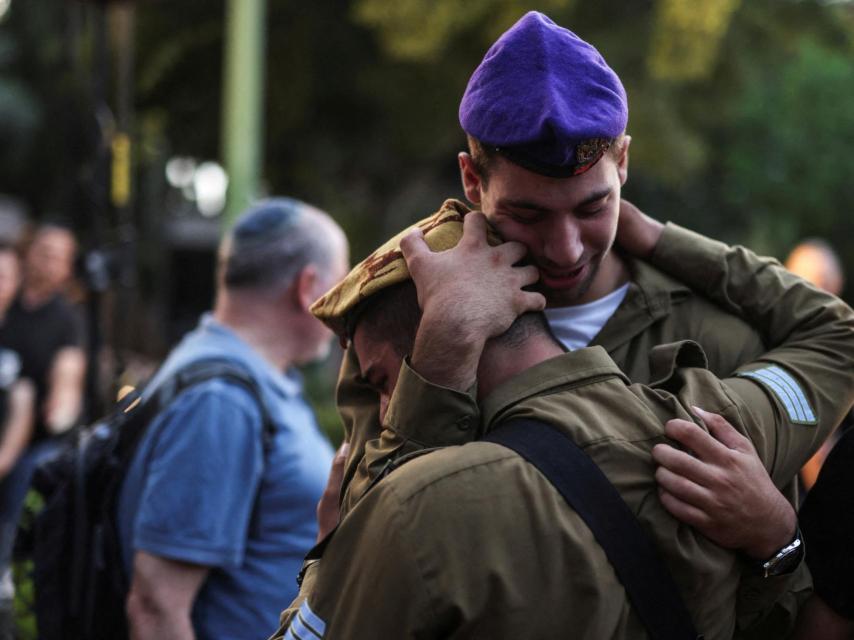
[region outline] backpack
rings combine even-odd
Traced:
[[[120,640],[129,636],[125,605],[130,585],[125,570],[116,520],[116,509],[123,480],[149,424],[178,394],[192,386],[213,379],[224,379],[245,386],[257,400],[262,414],[265,452],[272,441],[273,427],[256,383],[244,368],[229,360],[211,359],[193,362],[165,380],[142,402],[140,393],[133,391],[122,398],[111,415],[86,428],[64,445],[60,452],[37,467],[27,495],[15,545],[16,616],[21,637],[45,640]]]

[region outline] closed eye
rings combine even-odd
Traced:
[[[586,207],[580,210],[576,210],[576,217],[584,219],[585,218],[590,218],[595,216],[599,213],[604,210],[604,202],[598,206],[594,207]]]
[[[505,215],[515,222],[522,224],[533,224],[540,220],[542,216],[536,212],[507,212]]]

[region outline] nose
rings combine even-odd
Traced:
[[[545,226],[546,235],[543,239],[543,254],[548,262],[560,267],[573,267],[581,260],[584,250],[578,222],[568,215],[555,215],[552,224]]]

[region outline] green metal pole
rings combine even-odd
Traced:
[[[223,217],[223,224],[229,226],[235,218],[257,195],[263,154],[262,135],[266,0],[227,0],[222,133],[222,152],[225,169],[229,178],[226,206]]]

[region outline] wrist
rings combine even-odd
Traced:
[[[800,529],[796,526],[794,533],[786,545],[779,549],[764,561],[753,561],[753,568],[756,573],[764,578],[770,578],[792,574],[803,561],[805,554],[805,547]]]
[[[413,370],[430,383],[459,391],[468,391],[476,381],[477,366],[485,344],[485,338],[472,335],[467,326],[455,323],[447,317],[435,317],[425,312],[417,331],[410,363]]]
[[[751,545],[744,548],[743,552],[755,560],[762,561],[769,559],[790,543],[797,533],[797,516],[792,506],[780,494],[780,502],[766,520],[770,526],[760,529],[761,537]]]
[[[620,228],[618,234],[618,243],[626,251],[637,258],[648,259],[653,253],[663,233],[665,225],[657,220],[645,214],[632,204],[625,200],[621,200],[620,207]]]

